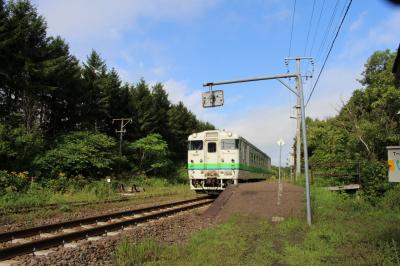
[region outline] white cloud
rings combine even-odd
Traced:
[[[371,50],[391,48],[393,49],[397,47],[399,41],[400,31],[400,27],[397,25],[400,25],[400,11],[396,11],[390,16],[384,19],[379,23],[375,26],[368,30],[366,35],[363,36],[357,35],[352,36],[347,42],[342,50],[344,51],[338,56],[342,59],[348,60],[364,54],[372,51]]]
[[[353,21],[349,28],[350,32],[353,32],[357,30],[363,25],[365,18],[367,14],[366,10],[365,12],[363,12],[359,15],[355,21]]]
[[[376,27],[371,29],[369,32],[368,37],[368,41],[376,45],[389,45],[393,46],[393,43],[397,44],[399,40],[400,32],[400,12],[395,12],[394,15],[385,20]]]
[[[179,0],[148,0],[144,1],[138,0],[118,0],[114,1],[100,0],[60,0],[56,1],[52,0],[37,0],[38,8],[39,12],[45,16],[48,22],[49,30],[52,34],[68,37],[74,37],[89,38],[93,36],[101,35],[108,38],[114,36],[118,36],[118,31],[135,28],[139,30],[137,23],[139,19],[145,18],[149,18],[153,20],[185,20],[194,18],[216,3],[216,0],[206,0],[202,1],[194,0],[187,0],[183,2]]]
[[[357,80],[361,78],[362,68],[362,62],[343,67],[338,66],[329,68],[322,73],[321,78],[314,92],[306,111],[308,111],[306,115],[314,118],[318,118],[322,119],[327,117],[334,116],[340,108],[342,100],[347,101],[354,90],[361,87]],[[310,87],[307,88],[305,95],[305,102],[310,92]]]
[[[278,139],[282,138],[286,143],[282,151],[282,156],[283,162],[285,162],[290,150],[292,144],[292,140],[295,133],[295,120],[290,119],[287,106],[273,107],[259,106],[252,109],[250,112],[242,113],[232,119],[227,119],[222,122],[222,128],[232,131],[241,135],[262,150],[271,157],[273,164],[277,164],[279,160],[279,147],[276,143]]]

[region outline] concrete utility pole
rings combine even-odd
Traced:
[[[125,127],[127,124],[132,122],[132,119],[128,118],[121,118],[119,119],[113,119],[112,122],[113,124],[116,121],[120,121],[120,130],[115,130],[117,131],[115,132],[120,134],[119,153],[120,157],[122,154],[122,144],[123,134],[126,133]]]
[[[297,73],[299,78],[296,78],[297,105],[295,106],[296,110],[296,117],[297,121],[296,134],[296,173],[296,180],[301,174],[301,116],[300,89],[302,86],[301,65],[301,60],[309,60],[313,65],[313,59],[310,57],[295,57],[293,58],[285,58],[285,62],[288,66],[288,61],[293,60],[297,61],[296,62],[296,75]]]
[[[215,82],[208,82],[202,85],[211,89],[212,89],[212,86],[249,82],[265,80],[277,80],[297,96],[298,109],[300,109],[300,114],[303,136],[304,158],[305,173],[306,185],[306,198],[307,220],[308,225],[311,225],[312,221],[311,216],[311,207],[309,181],[308,161],[307,140],[307,136],[304,105],[304,100],[302,86],[302,76],[300,70],[300,66],[301,60],[308,59],[313,64],[312,58],[308,57],[296,57],[294,58],[286,58],[285,61],[286,62],[290,60],[296,60],[297,64],[296,74],[287,74],[271,76],[263,77],[252,78],[236,80],[231,80]],[[284,78],[292,78],[296,78],[297,87],[295,92],[292,88],[280,79]],[[296,165],[300,166],[300,156],[298,155],[300,152],[300,145],[296,151],[297,159]],[[297,140],[298,145],[301,142]],[[298,121],[300,120],[298,117]]]

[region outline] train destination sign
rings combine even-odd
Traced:
[[[202,105],[204,108],[222,106],[224,103],[224,99],[223,90],[219,90],[211,91],[210,89],[210,91],[202,93]]]
[[[400,146],[389,146],[387,147],[388,155],[388,163],[389,169],[388,173],[389,177],[389,182],[400,182]]]

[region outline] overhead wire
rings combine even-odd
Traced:
[[[347,15],[349,10],[352,3],[352,0],[350,0],[348,4],[345,12],[342,18],[338,28],[336,32],[335,36],[332,42],[328,52],[326,56],[323,64],[317,78],[306,102],[305,106],[307,106],[314,92],[322,73],[325,67],[327,61],[329,57],[336,40],[341,29],[344,21]]]
[[[308,32],[307,34],[305,47],[303,55],[304,54],[305,56],[307,51],[308,45],[310,32],[312,27],[312,23],[314,15],[314,12],[316,0],[313,1],[313,2],[311,15],[309,23]]]
[[[311,56],[314,46],[315,43],[318,30],[319,27],[318,26],[320,23],[322,15],[325,5],[326,0],[323,0],[322,6],[321,9],[316,25],[313,39],[311,43],[311,47],[309,52],[309,56]]]
[[[334,10],[331,16],[328,24],[324,32],[323,38],[318,50],[318,51],[316,54],[316,59],[315,61],[317,62],[320,56],[322,51],[323,51],[323,48],[325,45],[333,24],[334,18],[336,14],[339,2],[341,1],[337,0],[335,5]]]
[[[288,57],[290,57],[291,53],[291,49],[293,36],[294,22],[295,19],[296,5],[297,0],[294,0],[294,4],[292,18],[291,28],[290,39],[289,48]]]

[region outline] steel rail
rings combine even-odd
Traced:
[[[167,208],[179,204],[183,204],[197,201],[209,197],[200,197],[202,198],[197,198],[171,202],[158,205],[141,208],[134,209],[112,213],[94,216],[72,220],[63,222],[45,225],[12,231],[0,233],[0,242],[4,242],[19,238],[27,237],[37,235],[43,233],[54,231],[71,227],[80,226],[84,224],[88,224],[112,219],[134,214],[141,213],[154,210],[163,208]]]
[[[72,207],[77,207],[91,205],[104,204],[111,203],[128,201],[130,199],[128,198],[123,198],[119,199],[101,201],[91,201],[93,202],[87,201],[70,202],[60,203],[46,204],[29,207],[20,207],[22,208],[16,210],[2,211],[0,213],[1,214],[3,215],[13,213],[23,213],[35,211],[43,208],[48,209],[54,209],[58,208],[63,205],[68,205]]]
[[[60,245],[76,240],[84,239],[91,236],[101,235],[110,231],[122,229],[126,226],[147,221],[169,215],[203,206],[212,202],[214,200],[205,197],[192,200],[188,200],[185,206],[160,211],[152,214],[147,214],[140,217],[134,217],[104,225],[99,225],[95,227],[81,230],[75,232],[65,233],[55,236],[37,240],[1,249],[0,250],[0,260],[6,260],[17,256]],[[184,201],[175,203],[175,205],[182,205]],[[167,204],[163,204],[164,208],[166,208]]]

